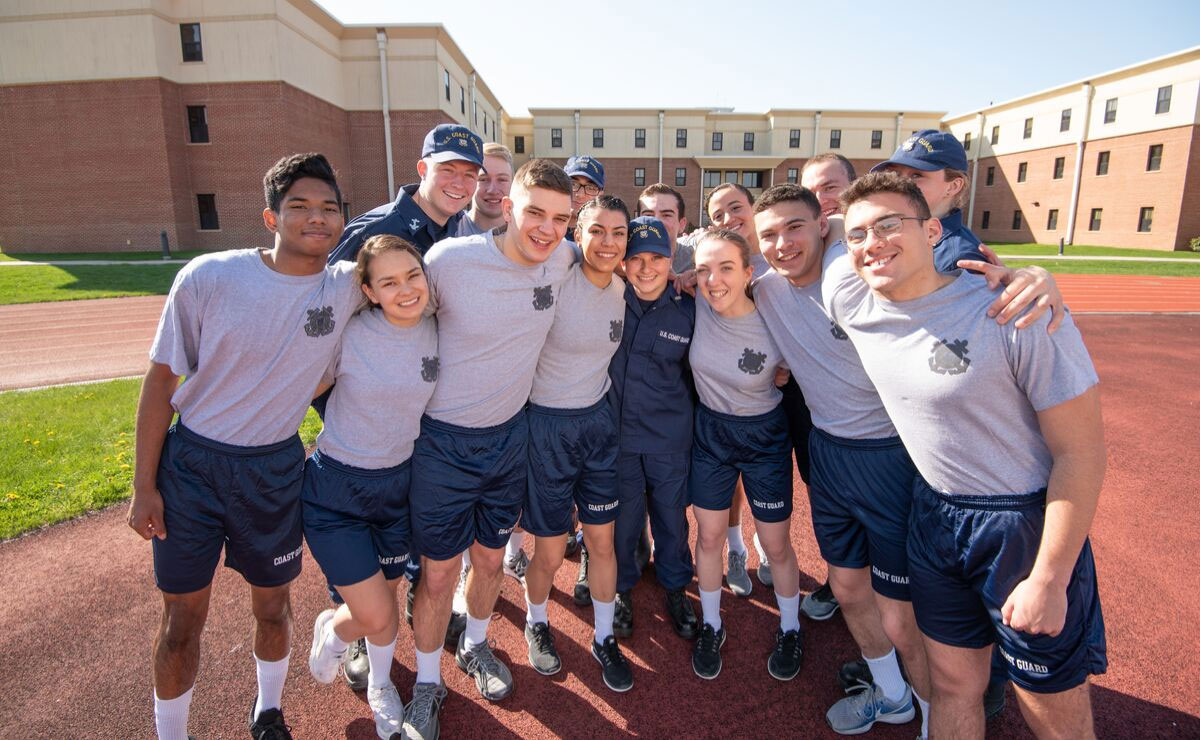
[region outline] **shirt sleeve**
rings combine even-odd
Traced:
[[[150,361],[169,366],[173,374],[180,376],[190,375],[198,365],[199,344],[201,332],[201,302],[197,294],[197,282],[195,270],[185,267],[177,275],[166,300],[150,353]]]
[[[1015,378],[1037,413],[1078,397],[1100,381],[1081,336],[1069,313],[1055,335],[1048,334],[1046,328],[1052,315],[1048,312],[1026,329],[1017,329],[1011,324],[1003,328],[1010,336],[1010,359]]]
[[[821,283],[822,303],[831,320],[840,326],[848,323],[848,318],[867,296],[868,287],[854,271],[850,255],[843,241],[838,241],[828,247],[824,256]]]

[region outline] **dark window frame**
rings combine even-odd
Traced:
[[[211,193],[204,194],[196,194],[198,213],[198,230],[203,231],[220,231],[219,213],[217,209],[215,198],[215,194]]]
[[[1011,230],[1017,231],[1023,228],[1023,215],[1021,210],[1019,209],[1014,210],[1012,219]]]
[[[969,152],[971,147],[972,141],[972,135],[969,131],[964,134],[963,145],[964,150]],[[879,148],[874,145],[874,138],[873,139],[872,144],[872,148]],[[872,136],[874,137],[874,131]]]
[[[1111,162],[1111,152],[1108,150],[1102,151],[1097,154],[1096,176],[1107,176],[1108,174]]]
[[[1118,99],[1117,97],[1106,99],[1103,120],[1104,124],[1114,123],[1117,115],[1117,109]]]
[[[1093,208],[1090,210],[1088,231],[1100,231],[1102,227],[1102,208]]]
[[[451,102],[451,78],[448,70],[444,68],[443,71],[443,79],[444,95],[447,102]]]
[[[755,141],[755,136],[754,132],[745,132],[743,138],[743,151],[754,151]]]
[[[186,63],[204,62],[201,23],[180,23],[180,30],[182,60]],[[189,30],[193,32],[194,38],[189,38]]]
[[[1028,162],[1018,162],[1017,183],[1023,183],[1027,181],[1028,169]]]
[[[645,168],[638,167],[634,169],[633,175],[634,185],[640,187],[645,187]]]
[[[551,148],[562,148],[562,128],[551,128]]]
[[[1070,128],[1072,116],[1072,108],[1066,108],[1068,109],[1063,109],[1060,115],[1060,132],[1067,132]]]
[[[1065,156],[1055,157],[1053,169],[1052,179],[1057,180],[1063,179],[1065,175]]]
[[[986,171],[985,178],[985,186],[993,186],[995,178],[995,166],[989,166]]]
[[[723,132],[713,131],[711,139],[711,147],[712,151],[723,151]]]
[[[1059,209],[1049,209],[1047,217],[1047,230],[1056,230],[1058,227],[1058,221]]]
[[[1144,206],[1139,209],[1137,233],[1151,233],[1152,227],[1154,208],[1153,206]]]
[[[592,128],[592,147],[595,149],[602,149],[604,146],[604,128]]]
[[[514,136],[514,153],[519,154],[525,154],[525,137],[522,135]]]
[[[1000,125],[994,125],[992,129],[990,140],[990,144],[993,146],[997,145],[999,141],[1000,131]]]
[[[983,210],[981,218],[981,230],[988,230],[990,227],[990,215],[991,215],[989,210]]]
[[[1161,171],[1164,148],[1164,144],[1155,144],[1148,147],[1146,165],[1146,172],[1156,172]]]
[[[721,184],[722,174],[721,170],[704,170],[703,187],[707,189],[716,187]]]
[[[1171,100],[1173,91],[1173,85],[1167,85],[1158,88],[1156,96],[1156,100],[1155,115],[1170,113]]]
[[[206,105],[187,105],[186,110],[188,125],[188,144],[207,144],[211,142],[206,113]]]
[[[688,137],[686,128],[676,128],[676,148],[686,148],[687,146]]]
[[[675,170],[675,187],[686,187],[687,183],[687,167],[677,167]]]
[[[1023,139],[1028,139],[1032,138],[1033,128],[1033,117],[1025,118],[1023,132]]]
[[[829,146],[830,149],[840,149],[842,141],[842,129],[830,129]]]
[[[801,129],[789,129],[789,148],[800,148]]]
[[[646,129],[642,128],[635,128],[634,133],[634,148],[646,148]]]
[[[787,183],[792,184],[798,184],[799,168],[788,168],[786,172],[786,179]]]

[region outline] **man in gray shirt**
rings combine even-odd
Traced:
[[[476,189],[469,209],[459,221],[456,236],[468,236],[483,233],[504,224],[502,208],[503,199],[508,196],[512,185],[513,171],[512,153],[505,145],[490,142],[483,145],[483,167],[480,172]]]

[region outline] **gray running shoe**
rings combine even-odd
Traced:
[[[728,566],[725,581],[733,595],[743,597],[750,595],[752,588],[752,583],[746,568],[746,554],[729,551],[728,556]]]
[[[877,722],[892,724],[902,724],[912,721],[916,714],[913,701],[911,687],[906,686],[904,696],[898,701],[889,700],[877,685],[873,685],[871,690],[852,694],[836,702],[827,713],[826,718],[830,726],[835,732],[845,735],[855,735],[867,732]]]
[[[759,565],[756,570],[756,574],[761,584],[769,588],[773,588],[773,578],[769,560],[762,547],[757,533],[754,534],[753,541],[754,546],[759,559]]]
[[[459,639],[455,658],[459,668],[474,678],[481,696],[490,701],[500,701],[509,695],[513,688],[513,678],[508,668],[494,655],[490,642],[484,642],[468,652],[465,646],[465,632]]]
[[[440,735],[439,714],[441,706],[447,695],[447,690],[444,685],[431,683],[417,683],[414,687],[412,700],[405,711],[403,727],[404,736],[410,740],[436,740]]]
[[[520,582],[524,584],[525,574],[529,564],[529,560],[524,550],[520,550],[516,557],[509,558],[505,558],[503,564],[503,572]]]
[[[531,624],[527,622],[525,626],[524,633],[528,646],[528,655],[531,666],[539,673],[543,675],[553,675],[561,671],[561,663],[554,644],[554,638],[547,623],[539,622]]]
[[[808,618],[817,621],[823,621],[832,617],[840,607],[833,594],[831,586],[828,581],[817,589],[804,597],[799,610]]]
[[[377,735],[382,740],[403,740],[403,732],[402,727],[405,717],[405,711],[403,703],[394,685],[390,684],[384,687],[368,689],[367,696],[368,703],[372,711],[375,723]]]

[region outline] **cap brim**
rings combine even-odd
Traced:
[[[473,164],[483,169],[483,163],[472,158],[452,151],[441,152],[429,154],[425,158],[434,162],[463,161]]]
[[[901,165],[928,172],[945,169],[945,166],[925,161],[915,157],[911,158],[900,156],[891,159],[876,165],[869,170],[872,173],[878,172],[892,165]]]
[[[602,189],[604,188],[604,183],[596,179],[595,177],[584,170],[580,170],[567,173],[569,177],[581,176],[586,178]]]
[[[671,257],[670,246],[652,245],[635,246],[626,247],[625,259],[640,254],[649,252],[669,258]]]

